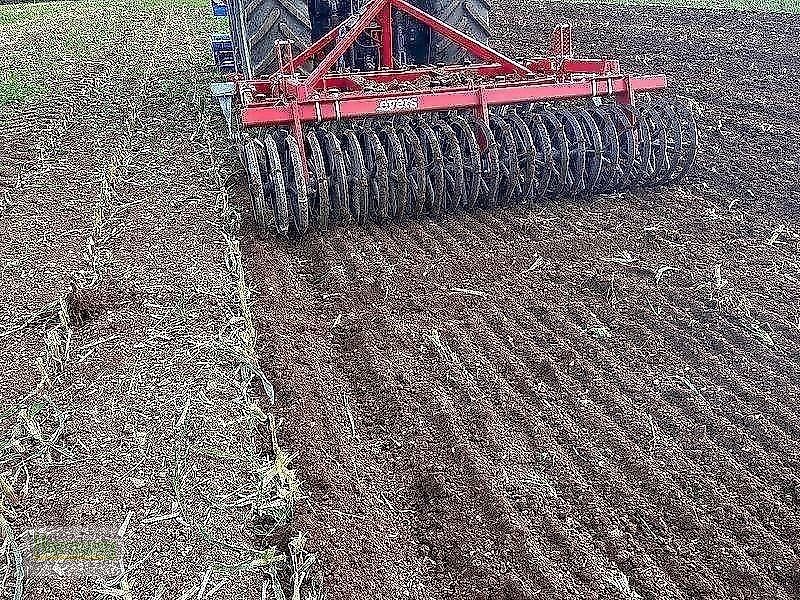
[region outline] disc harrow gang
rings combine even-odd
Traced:
[[[693,164],[698,144],[697,126],[690,110],[680,102],[656,102],[634,106],[612,103],[557,107],[536,104],[497,107],[490,110],[488,123],[470,113],[454,111],[326,123],[304,128],[305,169],[301,160],[300,145],[288,128],[262,128],[242,137],[239,146],[248,177],[256,224],[260,229],[285,235],[353,223],[401,221],[407,218],[516,205],[525,206],[545,197],[580,197],[672,183],[682,178]]]

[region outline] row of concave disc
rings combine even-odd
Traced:
[[[528,204],[540,198],[615,192],[637,186],[654,186],[673,182],[685,175],[694,162],[699,136],[691,111],[680,102],[658,102],[634,106],[612,103],[575,108],[539,105],[492,108],[487,122],[469,114],[454,112],[333,123],[304,128],[306,164],[303,168],[298,140],[285,129],[267,129],[241,138],[240,145],[248,177],[256,222],[260,229],[304,233],[312,224],[323,231],[334,225],[386,221],[513,204]]]

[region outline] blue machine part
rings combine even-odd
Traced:
[[[221,17],[227,17],[228,13],[227,5],[225,0],[211,0],[212,11],[214,16]]]
[[[230,36],[224,33],[215,33],[210,35],[211,43],[211,49],[216,66],[220,73],[232,73],[236,72],[234,53]]]

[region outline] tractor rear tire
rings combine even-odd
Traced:
[[[490,0],[433,0],[431,7],[433,15],[450,26],[484,44],[488,44],[489,38],[489,20]],[[434,63],[439,62],[450,64],[458,62],[468,55],[464,49],[451,41],[433,32],[431,54]]]
[[[229,11],[232,42],[237,51],[236,57],[240,71],[245,73],[248,78],[257,78],[265,76],[276,70],[275,41],[291,40],[294,57],[311,44],[311,24],[307,0],[230,0]]]

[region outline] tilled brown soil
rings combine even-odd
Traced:
[[[119,536],[128,575],[117,580],[26,578],[26,597],[94,597],[99,593],[138,598],[270,597],[253,522],[268,445],[263,413],[274,412],[305,492],[291,529],[305,532],[324,573],[328,598],[794,598],[800,596],[800,417],[799,135],[794,125],[800,48],[787,43],[800,33],[796,17],[611,6],[508,4],[494,19],[495,45],[516,55],[545,47],[550,24],[570,19],[582,54],[618,56],[633,72],[667,72],[674,91],[697,101],[703,144],[696,175],[679,187],[584,200],[547,201],[534,207],[311,235],[298,242],[246,235],[242,249],[262,367],[274,385],[275,401],[241,390],[242,289],[231,277],[229,241],[203,115],[208,56],[201,9],[132,2],[102,13],[110,24],[84,54],[53,68],[52,101],[86,72],[92,82],[67,104],[49,103],[48,127],[38,132],[34,107],[10,110],[0,160],[0,187],[13,201],[2,213],[3,333],[61,293],[77,268],[99,206],[108,209],[101,296],[89,299],[86,321],[71,324],[71,354],[49,384],[41,420],[46,450],[21,462],[1,455],[0,471],[20,497],[7,516],[16,536],[38,526],[103,527]],[[0,377],[0,442],[42,393],[38,366],[52,322],[36,322],[0,339],[12,365]],[[20,30],[1,29],[3,48],[24,62],[28,43],[43,51],[50,30],[92,32],[85,12],[73,19]],[[0,598],[14,597],[14,574],[0,567]],[[114,176],[109,207],[102,201],[103,181]],[[217,156],[224,173],[237,167],[227,157]]]
[[[583,54],[617,56],[633,72],[667,72],[674,92],[697,101],[703,146],[695,176],[679,187],[593,199],[545,202],[529,212],[518,209],[310,236],[298,242],[252,239],[245,249],[249,276],[259,293],[255,306],[263,359],[275,383],[277,403],[309,497],[299,523],[322,559],[330,598],[792,598],[800,596],[800,477],[800,391],[800,294],[798,170],[800,139],[795,126],[799,49],[784,42],[800,34],[796,16],[686,10],[518,3],[495,18],[496,45],[518,54],[544,47],[550,23],[569,20],[576,26],[576,43]]]

